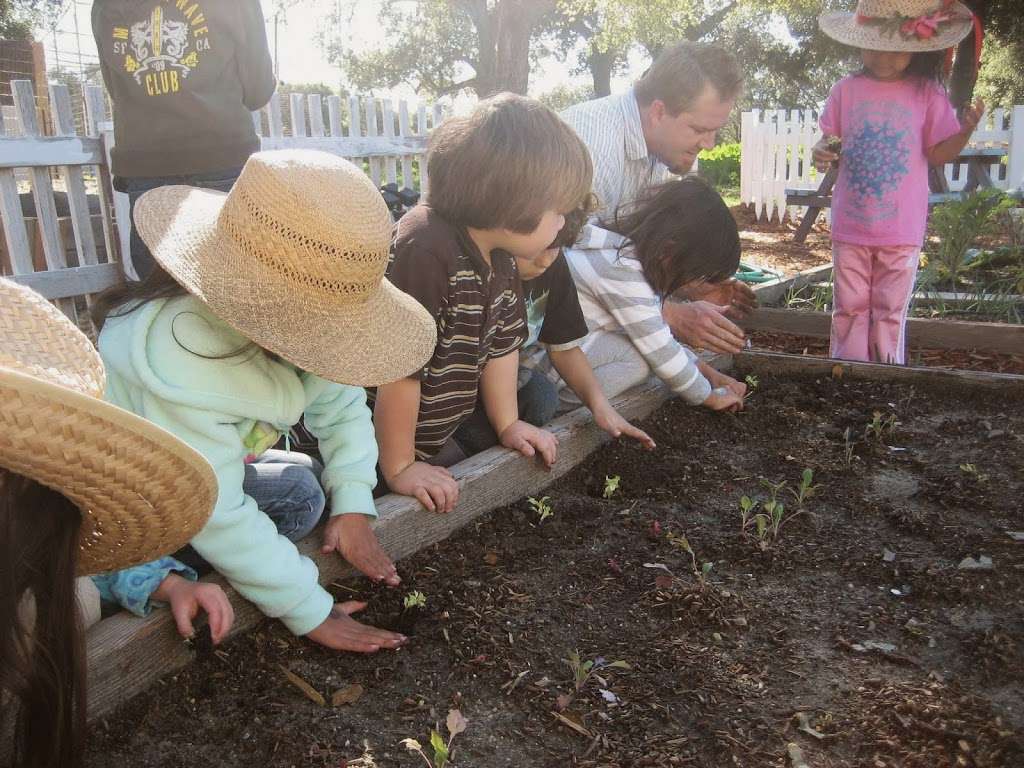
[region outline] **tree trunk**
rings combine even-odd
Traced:
[[[592,76],[594,94],[594,98],[600,98],[611,94],[610,81],[616,57],[613,51],[602,53],[598,52],[592,53],[586,60]]]
[[[976,80],[975,64],[976,60],[975,35],[973,31],[960,42],[957,47],[952,71],[949,84],[949,96],[952,104],[959,114],[964,104],[971,100]]]

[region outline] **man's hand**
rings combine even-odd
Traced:
[[[724,315],[731,307],[712,304],[705,301],[682,302],[668,301],[663,304],[662,315],[675,337],[693,349],[704,349],[720,353],[738,353],[744,348],[745,338],[743,331]]]
[[[433,466],[424,462],[416,461],[391,478],[385,478],[388,486],[394,493],[416,497],[426,509],[432,512],[447,513],[452,510],[459,497],[459,486],[448,469]]]
[[[526,457],[532,457],[539,453],[546,465],[550,468],[556,462],[558,441],[551,432],[533,426],[519,419],[502,431],[499,437],[501,444],[505,447],[519,452]]]
[[[684,289],[677,294],[691,301],[706,301],[715,305],[728,307],[724,314],[735,320],[740,320],[750,315],[758,305],[757,297],[753,290],[744,282],[734,278],[715,283],[703,283]]]
[[[349,615],[366,608],[366,603],[350,601],[334,605],[326,620],[305,636],[319,644],[334,650],[343,650],[367,653],[372,653],[384,648],[395,649],[405,644],[407,640],[406,636],[359,623]]]
[[[594,422],[601,428],[615,439],[624,435],[639,442],[647,450],[654,450],[656,445],[652,438],[646,433],[633,425],[625,419],[613,408],[609,406],[606,410],[593,411]]]
[[[393,563],[381,546],[371,526],[371,516],[358,513],[343,513],[332,517],[325,526],[323,544],[320,551],[325,555],[335,550],[351,565],[375,582],[383,581],[389,586],[398,586],[401,580]]]

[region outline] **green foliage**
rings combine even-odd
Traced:
[[[549,91],[537,95],[538,100],[556,112],[560,112],[571,106],[594,98],[593,88],[589,85],[575,85],[561,84]]]
[[[964,199],[949,201],[933,208],[930,219],[930,231],[938,240],[937,244],[929,243],[927,250],[927,267],[919,281],[924,285],[933,285],[939,282],[947,282],[955,288],[967,263],[967,252],[978,238],[991,233],[998,225],[1002,216],[1014,205],[1014,201],[998,189],[987,189],[968,195]]]
[[[1000,107],[1008,108],[1018,104],[1024,104],[1024,69],[1020,66],[1024,58],[1024,41],[1004,42],[1000,37],[988,36],[985,41],[981,68],[974,93],[985,101],[988,107]]]
[[[429,768],[445,768],[449,765],[452,743],[456,737],[464,731],[468,725],[468,721],[459,710],[450,710],[446,722],[449,737],[447,742],[437,729],[430,729],[430,743],[433,759],[428,758],[421,744],[416,739],[410,738],[404,739],[399,743],[409,751],[419,754]]]
[[[699,173],[706,181],[717,189],[733,189],[739,187],[740,177],[741,151],[741,145],[737,142],[718,145],[710,150],[702,150],[699,155]]]
[[[550,502],[550,496],[544,496],[540,498],[529,497],[527,501],[529,506],[538,516],[538,523],[543,523],[546,519],[554,514],[554,510]]]
[[[404,609],[408,610],[412,608],[425,608],[427,601],[426,596],[421,591],[415,590],[406,595],[403,600]]]
[[[603,491],[603,498],[609,499],[618,491],[621,479],[619,475],[615,475],[613,476],[606,476],[605,479]]]

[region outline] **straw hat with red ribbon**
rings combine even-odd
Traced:
[[[969,34],[976,21],[971,11],[963,4],[954,0],[859,0],[855,12],[829,12],[819,16],[819,25],[827,35],[844,44],[867,50],[899,52],[917,52],[940,51],[953,47]]]

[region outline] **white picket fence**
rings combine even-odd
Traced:
[[[754,207],[757,218],[781,216],[786,212],[786,189],[817,189],[821,179],[811,161],[811,149],[820,137],[817,111],[774,109],[743,112],[741,118],[741,201]],[[1007,150],[1008,163],[991,166],[990,175],[995,186],[1002,189],[1014,189],[1024,185],[1024,105],[1016,105],[1011,110],[995,109],[986,113],[970,142],[970,146],[1000,148]],[[967,165],[947,164],[945,174],[951,191],[958,191],[965,186],[967,175]],[[790,206],[788,212],[793,216],[799,215],[803,208]]]
[[[51,125],[41,125],[31,82],[12,81],[14,108],[0,111],[0,272],[40,292],[88,329],[88,319],[78,310],[96,293],[134,274],[128,260],[130,232],[128,196],[112,190],[108,161],[114,139],[106,95],[100,86],[88,86],[83,93],[85,122],[82,134],[75,122],[73,98],[65,84],[49,85]],[[424,192],[428,183],[425,159],[427,135],[445,116],[440,104],[418,104],[371,97],[353,97],[344,101],[334,96],[291,94],[286,103],[277,93],[263,110],[252,115],[263,148],[312,148],[345,157],[363,168],[378,186],[388,183]],[[30,205],[21,197],[31,192]]]

